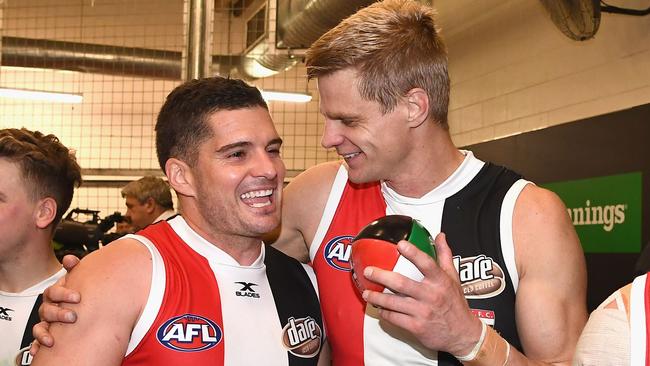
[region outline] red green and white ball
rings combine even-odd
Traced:
[[[356,286],[361,293],[366,289],[381,292],[393,292],[380,285],[366,279],[363,273],[367,266],[372,266],[399,273],[416,281],[421,281],[424,277],[414,264],[400,254],[397,248],[397,243],[401,240],[407,240],[436,260],[437,256],[433,240],[430,234],[417,220],[405,215],[388,215],[375,220],[364,227],[352,241],[351,258],[352,275]]]

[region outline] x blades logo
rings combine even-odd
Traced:
[[[1,307],[0,308],[0,318],[1,320],[12,321],[12,318],[9,312],[14,312],[14,310],[9,308]]]
[[[259,298],[260,298],[260,294],[255,291],[252,286],[258,286],[258,285],[254,283],[242,282],[234,282],[242,286],[241,290],[235,291],[235,295],[240,297]]]

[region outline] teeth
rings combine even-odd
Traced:
[[[266,190],[262,190],[247,192],[239,196],[243,199],[248,199],[260,197],[267,197],[272,195],[273,191],[272,189],[268,189]]]
[[[259,203],[254,203],[250,205],[255,208],[259,208],[267,206],[268,206],[272,203],[269,201],[265,201],[267,202]]]
[[[344,160],[345,159],[349,159],[355,156],[359,155],[359,152],[354,152],[356,153],[352,153],[343,155]]]

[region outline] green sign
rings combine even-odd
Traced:
[[[565,204],[585,252],[592,253],[626,253],[639,252],[641,247],[642,177],[641,171],[633,173],[562,182],[549,183],[542,186],[558,194]]]

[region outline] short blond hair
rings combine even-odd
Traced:
[[[307,74],[309,79],[321,77],[348,68],[355,68],[359,77],[358,91],[364,99],[377,102],[381,105],[383,114],[392,111],[400,99],[412,88],[421,88],[427,92],[430,104],[429,116],[446,128],[450,85],[447,67],[447,53],[445,45],[434,22],[435,12],[432,8],[410,0],[385,0],[371,5],[348,17],[313,43],[306,55]]]

